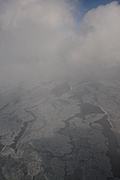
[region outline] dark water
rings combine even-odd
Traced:
[[[2,149],[3,149],[4,145],[0,142],[0,153]],[[0,140],[2,137],[3,136],[0,136]]]
[[[110,162],[112,166],[112,168],[113,176],[116,177],[120,178],[120,154],[117,149],[120,148],[118,144],[118,141],[114,133],[111,129],[112,128],[108,120],[108,116],[106,115],[104,115],[101,119],[95,122],[96,123],[100,124],[103,128],[103,132],[102,130],[104,136],[107,137],[108,141],[108,150],[106,155],[110,158]],[[80,106],[81,112],[81,113],[76,114],[76,116],[81,118],[85,119],[85,116],[93,113],[96,114],[100,114],[98,113],[105,114],[103,110],[99,107],[89,103],[82,103],[78,106]]]
[[[116,177],[120,178],[120,153],[116,150],[119,148],[120,148],[118,144],[118,141],[114,133],[111,129],[112,128],[108,120],[108,116],[106,115],[104,115],[103,118],[102,118],[95,122],[96,123],[100,124],[103,128],[103,132],[102,130],[104,136],[107,137],[109,145],[108,143],[108,150],[106,155],[110,158],[110,160],[112,167],[113,176]]]
[[[0,111],[6,108],[9,104],[10,103],[7,104],[1,108],[0,107]]]
[[[22,136],[26,130],[28,126],[28,123],[35,121],[37,117],[36,117],[34,113],[28,110],[30,108],[27,109],[26,107],[25,112],[30,114],[33,118],[33,119],[29,121],[24,123],[22,128],[21,129],[21,130],[15,138],[14,141],[14,143],[9,146],[16,151],[14,152],[17,152],[17,150],[16,146],[19,140]]]
[[[80,102],[81,103],[83,103],[84,99],[83,101],[83,97],[87,94],[91,94],[91,92],[85,87],[84,86],[84,90],[71,96],[70,95],[70,100],[71,98],[76,100]]]
[[[18,136],[15,137],[14,142],[14,143],[9,146],[16,151],[14,152],[17,152],[16,146],[19,140],[22,136],[26,129],[28,125],[28,122],[26,122],[22,125],[24,126],[22,127],[20,132],[19,132]]]
[[[70,86],[66,84],[60,84],[62,85],[57,85],[57,87],[55,87],[55,88],[51,90],[51,93],[57,97],[59,97],[66,93],[70,91]]]
[[[86,115],[93,114],[91,113],[98,114],[104,114],[104,112],[101,108],[90,103],[83,103],[79,105],[81,110],[81,113],[76,114],[76,116],[84,119]]]
[[[4,145],[2,144],[0,144],[0,151],[3,149]]]

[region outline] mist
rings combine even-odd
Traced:
[[[13,0],[9,1],[5,1],[1,0],[0,3],[0,78],[1,82],[17,82],[24,79],[27,77],[31,78],[37,75],[42,79],[51,78],[84,78],[91,77],[91,78],[111,76],[116,73],[116,68],[120,68],[120,5],[115,1],[109,4],[92,9],[83,16],[80,13],[81,10],[77,8],[79,2],[75,1],[67,1],[63,0],[59,1],[58,0],[54,1],[32,0],[31,1],[25,0],[18,0],[17,2]]]
[[[86,3],[86,8],[91,5],[83,0],[0,0],[0,180],[25,179],[34,180],[38,179],[55,180],[102,179],[120,179],[120,79],[120,4],[116,1],[103,5],[97,7],[86,12],[83,1]],[[98,1],[99,4],[106,1]]]

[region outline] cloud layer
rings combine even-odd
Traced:
[[[75,14],[78,13],[76,9],[77,1],[74,3],[67,2],[64,0],[58,1],[50,0],[19,0],[16,2],[15,0],[7,1],[0,0],[0,62],[1,66],[7,67],[9,66],[14,69],[20,66],[27,67],[30,65],[36,67],[41,73],[52,74],[53,76],[65,74],[73,76],[75,75],[79,75],[79,71],[80,72],[87,75],[94,71],[96,74],[103,73],[107,67],[107,69],[112,67],[120,65],[120,5],[115,1],[111,3],[104,6],[99,6],[98,8],[90,10],[84,17],[82,21],[81,18],[77,19],[74,17],[79,17]],[[4,70],[8,72],[12,71],[7,69]],[[30,72],[35,70],[33,67],[32,71],[30,67]],[[25,71],[29,71],[28,67]]]

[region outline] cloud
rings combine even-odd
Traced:
[[[83,20],[83,29],[85,33],[84,43],[88,50],[90,56],[88,57],[92,57],[94,60],[95,61],[100,61],[104,64],[106,64],[110,63],[110,65],[112,65],[118,62],[120,62],[120,53],[119,49],[120,45],[120,30],[120,6],[116,3],[118,2],[113,2],[110,4],[105,5],[107,6],[100,6],[96,9],[94,9],[88,12],[85,16]]]
[[[3,50],[5,61],[9,58],[9,60],[18,61],[18,59],[22,61],[31,61],[31,59],[41,61],[47,61],[54,58],[57,60],[57,55],[58,57],[61,50],[62,52],[62,46],[66,38],[72,33],[72,29],[74,22],[71,12],[72,8],[63,1],[49,1],[19,1],[19,3],[13,3],[10,8],[7,7],[5,12],[1,14],[1,29],[5,31],[4,39],[5,43]]]
[[[120,65],[120,5],[115,1],[111,3],[104,6],[99,6],[98,8],[90,10],[79,23],[75,17],[79,18],[75,13],[77,13],[77,9],[76,7],[77,1],[73,3],[67,2],[64,0],[58,1],[50,0],[19,0],[16,2],[15,0],[7,1],[0,0],[0,6],[0,40],[0,64],[5,66],[18,67],[18,65],[22,65],[27,68],[29,65],[37,67],[37,70],[41,72],[41,73],[46,72],[47,75],[52,74],[53,76],[66,75],[79,75],[79,72],[82,72],[87,75],[94,71],[96,74],[105,71],[105,68],[109,68]],[[29,71],[29,68],[26,70]]]

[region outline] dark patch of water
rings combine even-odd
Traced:
[[[102,118],[95,122],[96,123],[100,124],[103,128],[103,132],[102,130],[104,136],[107,137],[108,141],[108,150],[106,155],[110,158],[110,160],[112,167],[113,176],[119,178],[120,178],[120,153],[118,152],[118,148],[120,148],[118,144],[118,141],[114,133],[111,129],[112,128],[108,120],[108,116],[106,115],[104,115],[103,118]]]
[[[0,144],[0,151],[3,149],[4,145],[2,144]]]
[[[0,107],[0,111],[6,108],[9,104],[10,103],[7,104],[1,108]]]
[[[9,146],[16,151],[14,152],[17,152],[16,146],[19,140],[22,136],[26,129],[28,125],[28,122],[26,122],[22,125],[24,126],[22,127],[20,132],[19,132],[18,136],[15,137],[14,142],[14,143]]]
[[[66,93],[70,91],[70,86],[66,84],[60,84],[59,86],[58,84],[56,88],[55,86],[55,88],[51,90],[51,93],[57,97],[59,97]]]
[[[34,113],[28,110],[30,108],[27,109],[26,107],[25,112],[30,114],[33,118],[33,119],[29,121],[24,123],[22,128],[21,129],[21,130],[17,136],[15,137],[14,142],[14,143],[10,145],[11,148],[15,150],[16,153],[17,151],[17,150],[16,146],[19,140],[22,136],[23,134],[26,130],[28,126],[28,123],[31,122],[35,121],[37,117],[36,117]]]
[[[83,118],[84,119],[86,115],[93,114],[91,113],[98,114],[104,114],[104,112],[101,108],[90,103],[83,103],[79,105],[81,110],[81,113],[76,114],[76,117]]]

